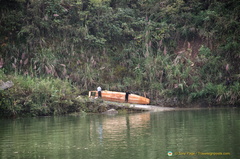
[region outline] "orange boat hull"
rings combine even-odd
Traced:
[[[122,103],[126,102],[125,99],[125,97],[126,93],[122,92],[106,91],[101,91],[102,97],[103,100],[116,102],[120,102]],[[150,99],[137,95],[133,94],[129,94],[128,101],[128,103],[137,104],[148,104],[150,103]],[[94,97],[92,98],[98,97],[98,92],[96,91],[89,91],[89,97]]]

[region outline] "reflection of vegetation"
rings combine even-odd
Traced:
[[[100,115],[89,115],[35,118],[25,118],[17,120],[0,120],[1,129],[0,134],[3,139],[0,143],[1,158],[7,158],[12,155],[16,158],[34,158],[38,155],[38,158],[60,158],[64,157],[73,158],[77,156],[81,158],[127,158],[132,155],[133,159],[160,158],[166,156],[169,149],[179,153],[185,149],[190,152],[209,151],[209,152],[222,151],[230,152],[232,156],[236,158],[239,151],[238,142],[240,126],[239,121],[239,109],[205,109],[203,110],[175,111],[163,112],[142,113],[123,115],[112,116]]]
[[[160,2],[156,0],[146,1],[84,0],[55,0],[45,1],[13,0],[9,2],[5,0],[0,2],[1,20],[0,33],[0,68],[7,74],[23,75],[35,78],[44,78],[46,75],[63,80],[69,80],[80,88],[82,92],[93,89],[98,85],[109,89],[122,91],[127,88],[137,92],[145,92],[152,100],[160,98],[176,97],[181,101],[200,99],[203,100],[208,98],[210,103],[229,104],[239,104],[240,100],[239,93],[239,56],[240,39],[239,28],[239,4],[238,0],[220,1],[202,1],[164,0]],[[224,85],[226,78],[231,80],[229,86]]]

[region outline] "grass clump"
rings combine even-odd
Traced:
[[[76,99],[80,92],[76,87],[66,80],[64,81],[59,79],[46,77],[47,78],[34,78],[27,76],[22,76],[18,75],[12,76],[7,76],[2,72],[0,72],[1,79],[6,80],[6,79],[10,80],[14,83],[13,87],[6,90],[0,90],[0,116],[14,117],[17,116],[37,116],[58,115],[73,112],[79,111],[86,108],[86,101],[78,100]]]

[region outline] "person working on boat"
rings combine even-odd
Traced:
[[[125,102],[129,102],[128,101],[129,94],[132,94],[128,91],[126,91],[125,100]]]
[[[97,86],[98,96],[99,97],[101,97],[101,90],[102,90],[100,86],[98,88]]]

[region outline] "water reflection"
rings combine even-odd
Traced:
[[[98,136],[99,142],[102,146],[108,146],[110,143],[111,147],[127,147],[131,138],[133,138],[142,135],[142,131],[145,130],[149,129],[150,115],[149,111],[148,113],[134,114],[127,115],[113,116],[107,116],[105,115],[100,117],[101,120],[91,120],[90,125],[90,136],[93,137]]]
[[[228,152],[232,155],[224,156],[218,156],[218,158],[235,158],[240,155],[240,113],[238,109],[211,110],[199,110],[145,113],[119,115],[113,116],[103,115],[69,116],[21,119],[11,120],[0,120],[0,158],[52,158],[50,159],[59,158],[96,158],[112,159],[130,158],[135,159],[144,158],[167,158],[167,152],[172,151],[174,155],[170,158],[201,158],[202,156],[176,155],[177,152]],[[205,158],[215,158],[211,156],[203,156]]]
[[[109,138],[109,136],[121,136],[124,134],[130,133],[130,135],[137,135],[140,130],[138,129],[144,128],[144,129],[148,127],[149,126],[150,118],[150,113],[143,113],[141,114],[135,114],[123,116],[114,117],[104,118],[103,122],[102,120],[102,124],[104,131],[104,137]]]

